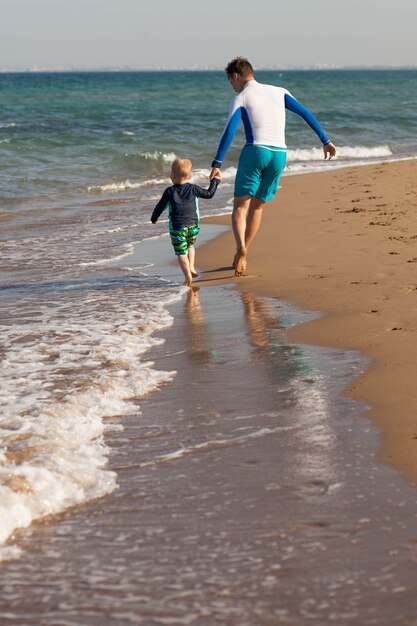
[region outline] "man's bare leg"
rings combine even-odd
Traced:
[[[188,256],[187,254],[182,254],[177,256],[178,260],[178,262],[180,266],[185,278],[184,285],[189,286],[191,286],[192,282],[192,277]]]
[[[256,198],[248,196],[234,197],[234,207],[232,217],[233,230],[237,249],[233,263],[236,276],[241,276],[246,269],[247,265],[246,257],[249,246],[252,242],[260,226],[262,218],[264,203]]]
[[[247,196],[237,197],[235,195],[232,217],[232,226],[236,244],[236,253],[233,262],[233,266],[235,270],[235,276],[241,276],[245,270],[247,265],[246,259],[247,249],[245,240],[247,223],[247,216],[251,198],[248,194]]]
[[[198,276],[198,272],[196,272],[195,267],[195,250],[193,246],[190,246],[188,249],[187,258],[188,256],[189,266],[192,277],[196,277]]]
[[[246,249],[248,249],[256,234],[260,226],[262,218],[263,210],[265,202],[263,202],[254,197],[252,197],[250,201],[246,222],[245,241],[245,245]]]

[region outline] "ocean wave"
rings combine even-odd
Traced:
[[[171,185],[173,181],[168,177],[162,177],[158,178],[151,178],[137,182],[128,180],[117,181],[100,185],[91,185],[86,188],[89,193],[120,193],[164,185]],[[212,169],[198,168],[193,171],[191,182],[204,187],[208,186],[209,176]],[[232,181],[236,175],[237,167],[230,167],[222,171],[222,181]],[[153,195],[145,198],[149,200],[157,200],[160,196]]]
[[[136,242],[131,242],[124,245],[123,247],[125,251],[116,256],[100,259],[94,261],[84,262],[80,262],[78,266],[82,267],[107,265],[118,261],[131,255],[133,251]],[[101,231],[103,232],[97,234],[105,234],[106,231]],[[114,233],[118,231],[113,230]]]
[[[169,178],[152,178],[147,180],[138,182],[132,182],[129,180],[120,181],[101,185],[92,185],[87,188],[89,193],[117,193],[139,189],[152,186],[167,184],[171,182]]]
[[[172,162],[177,156],[174,152],[166,153],[156,150],[155,151],[151,151],[132,153],[125,153],[123,159],[125,163],[131,166],[142,167],[140,168],[162,171],[167,170]]]
[[[384,145],[382,146],[369,147],[361,146],[352,147],[350,146],[337,146],[337,159],[372,159],[382,157],[389,157],[393,154],[389,146]],[[287,153],[287,161],[291,163],[292,162],[302,161],[306,162],[323,160],[323,149],[315,147],[310,149],[289,149]]]
[[[153,336],[155,332],[172,324],[172,318],[164,306],[180,297],[179,288],[159,287],[158,293],[142,291],[140,308],[136,302],[129,306],[129,299],[109,301],[108,294],[78,302],[78,309],[72,298],[46,307],[39,321],[2,328],[3,347],[1,404],[2,404],[0,466],[0,543],[4,544],[17,528],[27,527],[33,520],[61,512],[67,508],[107,494],[117,487],[116,473],[107,468],[108,448],[103,437],[110,431],[122,428],[108,418],[129,414],[138,414],[137,399],[173,378],[175,372],[157,371],[151,362],[143,361],[143,355],[151,347],[164,341]],[[6,544],[4,552],[0,549],[0,558],[10,558],[11,546]]]
[[[146,161],[151,161],[153,162],[171,164],[172,162],[177,156],[175,153],[165,153],[158,151],[151,152],[138,152],[137,157],[145,160]]]
[[[198,168],[193,171],[191,181],[204,187],[207,186],[209,178],[211,172],[211,168]],[[221,171],[222,177],[222,181],[234,180],[237,171],[236,167],[231,166]]]

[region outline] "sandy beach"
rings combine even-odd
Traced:
[[[335,170],[324,173],[283,177],[278,195],[265,209],[262,227],[248,255],[248,275],[236,280],[230,267],[234,246],[232,233],[228,232],[199,250],[198,262],[205,270],[198,284],[202,286],[235,282],[240,291],[278,297],[312,311],[323,312],[321,318],[298,327],[292,331],[293,339],[311,344],[334,346],[358,350],[371,360],[366,374],[349,386],[345,393],[366,403],[370,408],[366,414],[382,429],[380,460],[390,463],[412,482],[417,484],[417,397],[416,376],[417,282],[416,271],[417,255],[416,190],[417,160],[406,161]],[[220,220],[229,224],[229,216]]]

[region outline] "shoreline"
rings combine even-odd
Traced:
[[[248,275],[237,280],[231,270],[234,242],[231,230],[198,249],[197,265],[205,270],[194,285],[205,286],[234,282],[239,291],[280,298],[308,310],[322,313],[321,317],[289,331],[296,342],[358,350],[370,360],[365,374],[346,388],[343,394],[359,400],[370,406],[366,414],[381,430],[380,461],[394,466],[410,482],[417,484],[417,426],[414,409],[417,403],[415,334],[417,327],[417,279],[414,272],[417,259],[417,229],[414,222],[417,197],[414,183],[417,172],[417,159],[341,169],[335,171],[283,177],[276,198],[265,207],[262,226],[248,254]],[[209,223],[231,224],[228,216],[203,219]]]
[[[136,399],[133,413],[114,419],[124,427],[107,432],[108,468],[118,475],[118,490],[38,522],[15,534],[22,556],[1,564],[7,582],[0,605],[0,616],[7,625],[23,619],[36,626],[74,620],[105,626],[127,622],[230,624],[279,623],[321,626],[343,620],[344,624],[372,623],[393,626],[412,619],[416,611],[415,591],[412,584],[415,556],[416,491],[393,468],[376,460],[378,428],[361,417],[362,405],[342,395],[344,386],[358,377],[366,366],[362,354],[334,348],[318,348],[291,341],[292,334],[315,315],[284,302],[282,296],[266,297],[235,288],[231,269],[220,270],[227,285],[213,289],[180,289],[184,297],[168,305],[173,324],[160,331],[145,358],[157,372],[177,372],[171,381]],[[170,281],[181,276],[168,241],[160,239],[137,245],[128,263],[139,270],[147,259],[149,273]],[[211,249],[223,227],[204,228],[199,242]],[[218,270],[217,265],[202,276],[201,285],[208,284]],[[216,263],[230,253],[224,248]]]
[[[414,573],[416,491],[390,467],[376,463],[377,428],[361,419],[357,403],[339,395],[342,387],[362,370],[362,356],[341,350],[288,344],[288,328],[312,316],[272,298],[257,297],[227,287],[187,291],[186,298],[169,305],[174,323],[159,334],[167,341],[154,346],[148,354],[158,371],[177,371],[172,381],[140,399],[137,412],[121,417],[123,428],[108,433],[109,468],[117,472],[119,488],[108,495],[39,522],[18,535],[24,557],[1,564],[6,583],[0,604],[0,616],[6,626],[24,621],[32,626],[48,626],[60,622],[111,625],[118,623],[243,625],[274,623],[321,626],[335,623],[398,626],[415,615]]]

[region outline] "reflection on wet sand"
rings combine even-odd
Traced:
[[[185,314],[188,325],[188,331],[190,346],[190,353],[193,359],[198,364],[202,365],[210,362],[213,358],[213,350],[210,341],[210,334],[203,313],[200,298],[199,287],[192,287],[188,289],[185,305]]]
[[[272,384],[279,385],[282,392],[289,391],[286,404],[295,408],[305,426],[294,432],[294,442],[298,441],[294,448],[294,453],[298,460],[298,471],[306,480],[312,473],[322,481],[334,481],[336,474],[333,455],[334,432],[331,422],[329,391],[326,384],[327,377],[319,373],[323,365],[308,347],[288,343],[285,334],[285,326],[281,324],[279,315],[272,309],[272,300],[253,296],[253,293],[243,293],[242,299],[250,340],[256,349],[255,358],[259,359],[267,368]]]
[[[205,318],[199,288],[188,290],[185,306],[190,355],[193,361],[200,366],[216,365],[223,368],[224,387],[217,387],[215,391],[219,404],[223,403],[222,395],[231,393],[229,378],[234,367],[241,372],[245,382],[238,392],[236,400],[255,411],[253,422],[247,428],[254,429],[275,427],[285,421],[287,426],[294,429],[291,445],[296,471],[293,478],[301,483],[313,479],[325,484],[336,481],[337,472],[335,468],[334,448],[335,436],[331,416],[328,377],[321,372],[324,360],[307,346],[296,345],[288,342],[285,322],[285,306],[274,300],[255,296],[251,293],[235,294],[235,312],[228,322],[235,328],[240,318],[244,323],[242,330],[247,338],[248,353],[246,359],[242,352],[237,360],[233,355],[233,346],[218,346],[219,332],[213,319],[208,322]],[[243,360],[250,371],[250,376],[244,374]],[[277,423],[271,423],[270,417],[276,415]],[[221,334],[228,334],[224,327]],[[265,423],[265,411],[269,416]]]
[[[296,345],[289,345],[285,339],[284,328],[281,324],[277,311],[272,311],[271,301],[264,298],[255,297],[251,292],[241,294],[245,316],[251,344],[256,348],[255,358],[267,365],[271,376],[274,383],[283,383],[288,382],[300,375],[307,375],[309,369],[303,356],[302,349]]]

